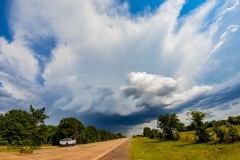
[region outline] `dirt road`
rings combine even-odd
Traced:
[[[79,145],[72,147],[63,147],[55,149],[34,150],[34,153],[32,154],[27,155],[23,154],[10,152],[6,153],[0,153],[0,159],[5,160],[64,160],[97,160],[99,159],[120,145],[128,140],[129,139],[125,138],[123,139],[119,139],[111,141],[102,142],[83,145]]]

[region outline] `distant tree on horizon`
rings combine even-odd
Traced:
[[[151,132],[152,132],[150,127],[144,127],[143,132],[143,136],[146,137],[150,137],[151,136]]]

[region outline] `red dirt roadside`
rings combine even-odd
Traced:
[[[0,152],[0,159],[3,160],[64,160],[100,160],[98,159],[105,160],[121,160],[129,160],[130,154],[130,139],[126,138],[122,138],[124,139],[120,139],[109,141],[94,143],[82,145],[78,145],[73,147],[63,147],[51,149],[33,150],[35,151],[31,154],[22,154],[18,152]]]

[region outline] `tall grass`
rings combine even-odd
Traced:
[[[195,131],[190,131],[188,132],[182,132],[178,133],[180,134],[180,140],[182,141],[191,142],[195,142],[195,134],[194,136]]]

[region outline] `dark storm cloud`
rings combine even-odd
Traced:
[[[168,112],[166,110],[162,110],[158,108],[146,108],[142,110],[142,111],[123,116],[124,115],[114,114],[108,114],[92,112],[93,113],[89,112],[78,115],[79,119],[82,119],[85,123],[89,125],[93,125],[97,127],[98,128],[105,128],[109,129],[114,132],[120,130],[120,128],[130,128],[135,125],[141,124],[147,122],[149,122],[153,120],[157,120],[157,118],[160,114],[164,114]]]
[[[240,86],[239,75],[234,80],[227,82],[224,84],[216,86],[209,92],[205,92],[194,97],[185,102],[173,107],[166,105],[161,104],[157,105],[153,105],[147,102],[143,102],[136,107],[140,109],[137,112],[126,115],[114,114],[107,114],[95,112],[87,112],[82,114],[81,113],[79,117],[83,118],[86,123],[90,124],[95,125],[101,128],[110,128],[114,131],[120,129],[117,127],[128,128],[133,126],[142,124],[153,120],[157,120],[157,117],[162,114],[171,113],[177,113],[177,114],[189,109],[199,109],[197,110],[216,108],[216,110],[221,110],[228,109],[230,105],[235,106],[239,105],[240,91]]]

